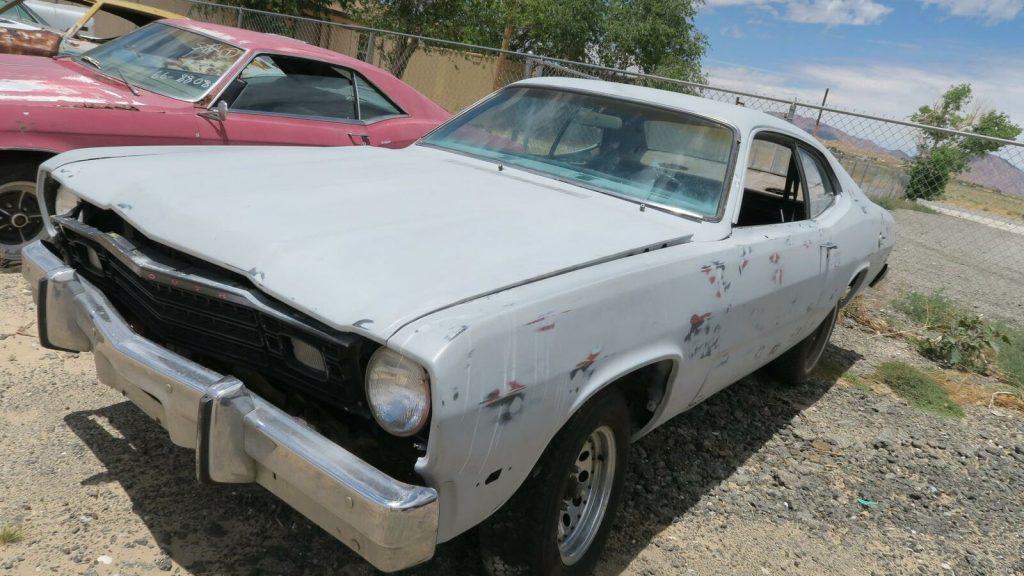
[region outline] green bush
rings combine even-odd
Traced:
[[[963,413],[962,408],[950,399],[947,392],[929,375],[910,365],[900,362],[888,362],[880,365],[877,369],[874,376],[877,380],[887,385],[894,393],[908,401],[911,405],[933,413],[945,416],[962,417]]]
[[[905,194],[908,199],[915,199],[934,200],[942,197],[953,173],[957,173],[963,170],[967,163],[963,153],[954,147],[946,146],[939,146],[927,152],[920,153],[911,163],[909,171],[909,179]]]

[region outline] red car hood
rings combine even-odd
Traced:
[[[0,104],[16,103],[81,107],[143,109],[147,106],[164,107],[177,101],[141,90],[140,95],[136,97],[123,83],[106,77],[83,65],[65,58],[52,58],[25,56],[0,55]]]

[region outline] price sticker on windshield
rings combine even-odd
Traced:
[[[161,69],[149,75],[151,79],[165,82],[169,82],[205,89],[211,88],[216,81],[216,77],[179,70]]]

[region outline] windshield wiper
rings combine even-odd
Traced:
[[[140,96],[139,92],[124,76],[120,70],[115,70],[114,72],[117,76],[129,89],[134,96]],[[98,70],[103,70],[101,63],[93,57],[86,55],[81,55],[79,58],[84,61],[93,66]]]
[[[94,58],[90,56],[86,55],[80,55],[79,58],[99,70],[102,70],[102,66],[100,62]]]
[[[121,71],[117,69],[116,73],[123,83],[127,86],[134,96],[138,97],[140,94],[138,90],[126,79]]]

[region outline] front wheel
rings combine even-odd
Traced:
[[[810,335],[772,362],[768,367],[776,379],[787,385],[798,385],[807,382],[810,378],[812,372],[820,360],[829,341],[837,319],[839,309],[838,304]]]
[[[592,572],[607,538],[621,499],[628,458],[631,427],[629,414],[622,396],[616,389],[609,389],[590,401],[574,415],[553,440],[528,478],[508,503],[480,527],[481,547],[485,566],[491,575],[535,574],[542,576],[583,576]]]
[[[36,198],[36,166],[28,163],[0,163],[0,264],[20,261],[21,248],[40,237],[44,231],[43,215]]]

